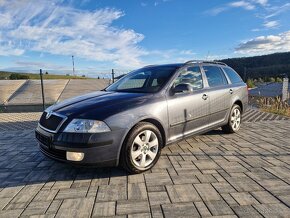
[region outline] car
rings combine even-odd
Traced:
[[[35,132],[39,145],[40,150],[46,155],[54,159],[79,165],[94,166],[121,166],[130,173],[141,173],[152,168],[159,159],[162,147],[190,136],[203,133],[221,127],[225,133],[235,133],[241,128],[242,116],[248,105],[248,93],[247,86],[236,72],[224,63],[211,61],[192,61],[184,63],[146,66],[140,69],[130,72],[103,90],[72,98],[51,106],[43,112]]]

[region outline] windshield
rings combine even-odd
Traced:
[[[143,68],[132,72],[117,81],[104,90],[106,91],[125,92],[133,92],[152,93],[157,92],[166,84],[177,68],[177,67],[160,66],[158,67],[153,67]]]

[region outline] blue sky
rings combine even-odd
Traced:
[[[71,55],[75,57],[76,72],[80,74],[91,74],[108,71],[112,68],[123,70],[130,70],[148,64],[181,62],[192,59],[218,59],[265,54],[290,50],[290,2],[285,0],[236,0],[231,1],[217,0],[121,0],[66,0],[62,1],[56,0],[21,0],[0,0],[0,70],[37,71],[40,67],[50,72],[67,73],[71,72]]]

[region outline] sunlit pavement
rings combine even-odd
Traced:
[[[251,115],[249,111],[247,116],[252,117],[252,122],[244,122],[243,126],[239,133],[228,135],[216,130],[200,136],[192,137],[163,149],[161,158],[157,164],[151,171],[137,175],[127,175],[123,170],[116,168],[77,168],[48,159],[39,152],[33,130],[40,113],[25,114],[0,114],[0,217],[35,216],[52,217],[56,216],[73,217],[103,216],[138,217],[173,217],[182,216],[197,217],[224,216],[233,217],[237,216],[258,217],[290,217],[290,121],[278,116],[270,119],[270,115],[260,115],[261,119],[257,119],[257,115]]]

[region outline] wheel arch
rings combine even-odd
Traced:
[[[233,105],[235,105],[235,104],[240,106],[242,114],[244,111],[243,104],[241,100],[236,100]]]
[[[129,135],[131,131],[135,126],[141,122],[147,122],[152,124],[157,127],[161,134],[163,142],[163,148],[166,144],[166,141],[167,137],[164,126],[163,125],[158,119],[152,118],[145,118],[145,117],[141,119],[133,125],[128,128],[128,130],[122,140],[121,146],[120,147],[118,153],[117,165],[119,165],[121,156],[121,151],[124,146],[124,144]]]

